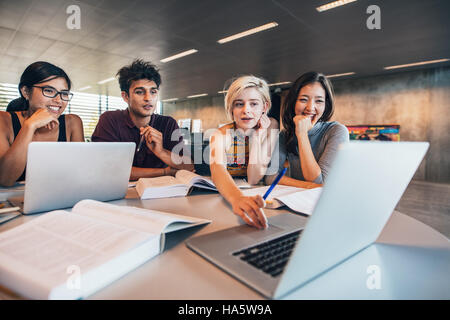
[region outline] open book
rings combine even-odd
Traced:
[[[292,187],[291,186],[277,185],[272,191],[266,201],[266,208],[278,208],[284,205],[297,212],[302,213],[307,215],[311,215],[317,202],[320,197],[322,191],[322,187],[311,189],[307,189]],[[263,196],[269,187],[270,186],[255,188],[243,191],[244,196],[250,196],[259,195]]]
[[[211,179],[186,170],[180,170],[176,172],[175,177],[169,176],[163,176],[155,178],[140,178],[136,185],[136,189],[141,199],[148,199],[172,197],[187,196],[194,186],[195,187],[216,191],[218,191]],[[239,188],[249,188],[252,186],[243,179],[233,179]]]
[[[35,299],[77,299],[85,297],[104,287],[160,253],[164,245],[164,234],[185,228],[211,222],[206,220],[133,207],[119,206],[92,200],[82,200],[75,205],[71,212],[59,210],[47,213],[10,230],[0,233],[0,283],[25,297]]]

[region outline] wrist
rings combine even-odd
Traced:
[[[239,200],[242,196],[243,198],[243,194],[239,191],[240,192],[234,195],[230,196],[229,201],[232,206],[236,204]]]
[[[306,131],[302,131],[300,132],[296,132],[296,136],[298,140],[301,140],[308,139],[308,132]]]
[[[175,176],[175,174],[177,171],[177,170],[169,166],[168,166],[164,168],[163,167],[163,171],[164,175],[171,176]]]
[[[35,123],[30,121],[28,118],[27,120],[25,120],[23,124],[23,128],[27,131],[33,132],[33,133],[35,132],[37,128]]]
[[[164,151],[167,151],[163,148],[157,149],[159,148],[155,148],[153,151],[155,155],[161,159],[161,158],[165,156],[166,152]]]

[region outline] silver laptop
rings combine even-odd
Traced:
[[[96,143],[74,142],[31,142],[28,149],[24,197],[17,197],[8,199],[11,204],[22,208],[23,214],[30,214],[71,207],[82,199],[90,199],[102,201],[121,199],[126,195],[134,155],[135,143],[129,142],[100,142]]]
[[[186,243],[188,247],[268,298],[278,298],[286,294],[375,242],[409,183],[430,145],[426,142],[351,142],[340,146],[320,198],[305,227],[305,217],[293,214],[283,214],[269,218],[269,229],[260,230],[244,225],[193,238]]]

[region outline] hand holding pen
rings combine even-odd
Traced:
[[[141,137],[136,151],[139,152],[142,148],[145,142],[146,138],[146,131],[145,129],[150,126],[148,124],[140,128],[140,133]]]
[[[233,211],[243,219],[247,224],[260,228],[264,229],[268,227],[268,221],[261,207],[266,207],[266,202],[270,202],[267,199],[269,195],[287,171],[286,167],[281,171],[271,185],[262,198],[260,195],[255,196],[251,197],[241,197],[240,201],[236,202],[233,206]]]
[[[251,196],[240,196],[235,199],[231,200],[232,208],[234,213],[239,216],[249,225],[262,229],[268,228],[268,222],[266,217],[262,209],[266,205],[267,199],[269,195],[287,171],[286,166],[278,175],[262,198],[261,195]]]
[[[279,182],[286,172],[287,171],[287,167],[284,167],[282,171],[280,172],[271,185],[264,195],[263,197],[263,201],[264,199],[265,201],[274,188]]]
[[[142,129],[141,132],[141,136],[140,141],[139,143],[136,151],[139,152],[142,147],[145,140],[145,136],[142,132]],[[142,127],[144,128],[148,126],[147,124],[146,126]]]
[[[145,126],[140,128],[141,134],[141,139],[137,149],[137,152],[141,150],[142,147],[144,142],[146,142],[146,147],[156,155],[162,154],[160,153],[163,152],[163,136],[161,132],[152,127],[148,125]]]

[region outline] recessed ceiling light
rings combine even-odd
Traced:
[[[200,94],[188,96],[187,98],[194,98],[199,97],[206,96],[209,94],[205,93],[204,94]]]
[[[223,90],[225,91],[218,91],[219,94],[226,93],[229,91],[227,90]]]
[[[102,84],[116,80],[115,79],[115,77],[113,77],[97,82],[97,84]]]
[[[323,5],[315,8],[319,12],[321,12],[338,7],[352,2],[354,2],[357,0],[341,0],[337,1],[334,1]]]
[[[423,65],[437,63],[449,61],[449,59],[437,59],[439,60],[434,60],[418,62],[414,63],[400,65],[396,65],[392,66],[384,67],[385,70],[395,69],[399,68],[403,68],[407,67]]]
[[[269,88],[271,86],[283,85],[285,84],[289,84],[292,82],[288,81],[286,82],[280,82],[268,84]]]
[[[164,63],[180,58],[197,52],[199,51],[195,49],[191,49],[186,51],[185,51],[175,55],[165,58],[161,60],[160,61]]]
[[[266,24],[237,34],[218,40],[217,42],[221,44],[235,40],[252,34],[266,30],[278,26],[278,23],[274,22],[273,22]]]
[[[162,100],[162,102],[169,102],[178,100],[178,98],[172,98],[168,99]]]
[[[78,91],[83,91],[91,88],[91,86],[86,86],[84,87],[83,87],[77,90]]]
[[[346,73],[342,73],[338,74],[326,75],[327,78],[331,78],[344,76],[353,75],[356,73],[354,72],[350,72]]]

